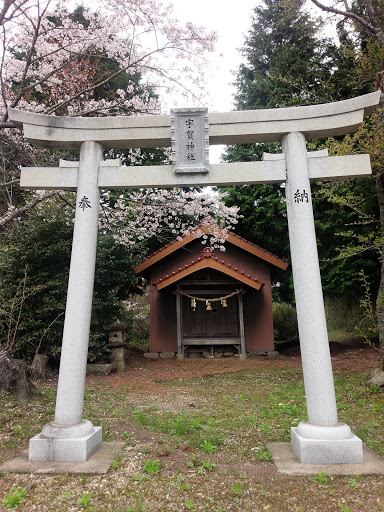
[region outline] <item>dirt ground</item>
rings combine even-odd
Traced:
[[[139,390],[144,389],[145,393],[160,397],[169,389],[162,386],[162,382],[178,379],[182,380],[205,376],[238,372],[245,369],[260,368],[301,368],[301,358],[299,345],[295,345],[285,349],[280,349],[279,355],[273,358],[262,356],[252,356],[243,362],[236,357],[212,359],[185,359],[181,361],[170,359],[149,360],[143,357],[141,351],[135,350],[130,352],[126,371],[124,374],[112,374],[106,377],[87,376],[87,384],[90,385],[94,382],[106,381],[116,392],[123,387]],[[380,354],[377,349],[358,342],[344,343],[330,342],[332,365],[335,377],[339,375],[359,373],[372,370],[380,366]]]

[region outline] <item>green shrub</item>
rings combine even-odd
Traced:
[[[275,339],[281,341],[288,341],[293,339],[298,336],[298,330],[296,310],[293,306],[287,303],[279,302],[273,302],[273,318]]]
[[[372,325],[368,316],[365,305],[361,299],[360,302],[347,296],[340,298],[325,298],[325,308],[327,325],[330,341],[336,341],[354,338],[360,338],[366,336],[370,338],[373,332]]]
[[[161,463],[159,461],[153,460],[146,460],[146,461],[143,467],[143,471],[149,475],[152,476],[160,472],[161,467]]]
[[[21,357],[27,361],[32,361],[36,349],[56,360],[61,347],[73,231],[73,226],[62,211],[58,207],[56,213],[51,220],[46,220],[39,210],[30,213],[28,218],[15,224],[0,238],[0,340],[7,341],[9,330],[9,314],[13,312],[11,329],[13,342],[12,352],[14,356]],[[101,232],[99,236],[97,250],[97,262],[95,276],[90,344],[88,353],[90,361],[109,360],[110,354],[106,347],[107,335],[104,326],[110,324],[117,318],[124,322],[125,318],[121,313],[121,302],[128,299],[132,293],[137,291],[138,278],[133,271],[133,263],[130,250],[116,243],[112,237]]]

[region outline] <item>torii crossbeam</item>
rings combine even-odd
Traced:
[[[209,114],[209,144],[226,144],[282,141],[283,155],[265,155],[263,162],[254,162],[211,165],[206,173],[175,173],[171,166],[141,167],[123,167],[119,160],[102,161],[102,149],[171,147],[171,116],[157,116],[98,118],[77,118],[48,116],[9,109],[9,118],[14,124],[23,128],[25,137],[33,144],[53,148],[80,148],[80,162],[61,162],[57,168],[22,168],[21,187],[31,189],[60,189],[77,191],[77,202],[58,388],[54,421],[44,426],[41,433],[30,440],[29,457],[30,461],[85,461],[101,446],[101,428],[82,418],[96,251],[100,189],[272,183],[285,182],[290,245],[308,416],[308,420],[292,428],[292,449],[302,464],[363,463],[362,441],[352,434],[349,426],[338,422],[336,403],[322,291],[313,215],[310,181],[363,177],[371,175],[369,155],[329,157],[326,151],[306,153],[306,139],[343,135],[355,131],[366,116],[373,112],[380,100],[380,91],[341,102],[311,106]]]

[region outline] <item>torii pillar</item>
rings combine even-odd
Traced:
[[[347,464],[363,462],[362,443],[351,431],[348,425],[338,422],[337,411],[314,226],[310,181],[363,177],[371,175],[369,155],[329,157],[326,151],[306,153],[306,139],[343,135],[355,131],[366,116],[377,107],[380,97],[379,92],[340,102],[320,105],[267,110],[214,113],[209,116],[209,144],[226,144],[282,141],[283,155],[265,155],[264,161],[205,166],[201,172],[174,172],[171,166],[123,168],[119,161],[102,161],[102,149],[119,148],[171,147],[171,116],[154,116],[99,118],[62,118],[9,110],[9,118],[15,125],[23,127],[25,136],[32,144],[61,149],[80,148],[80,162],[61,162],[58,168],[22,168],[21,187],[29,189],[60,189],[77,191],[77,203],[61,361],[54,421],[43,427],[42,432],[30,440],[29,457],[30,461],[85,461],[101,446],[101,429],[82,419],[83,403],[97,236],[99,188],[129,188],[250,184],[286,182],[287,211],[293,273],[308,416],[308,420],[292,428],[292,450],[302,464]]]

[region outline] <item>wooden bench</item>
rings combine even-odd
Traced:
[[[239,354],[241,353],[241,337],[233,337],[227,338],[223,337],[217,338],[188,337],[187,337],[182,338],[181,348],[182,354],[185,355],[185,350],[189,348],[189,346],[199,346],[210,347],[213,353],[213,346],[231,345],[235,347]]]

